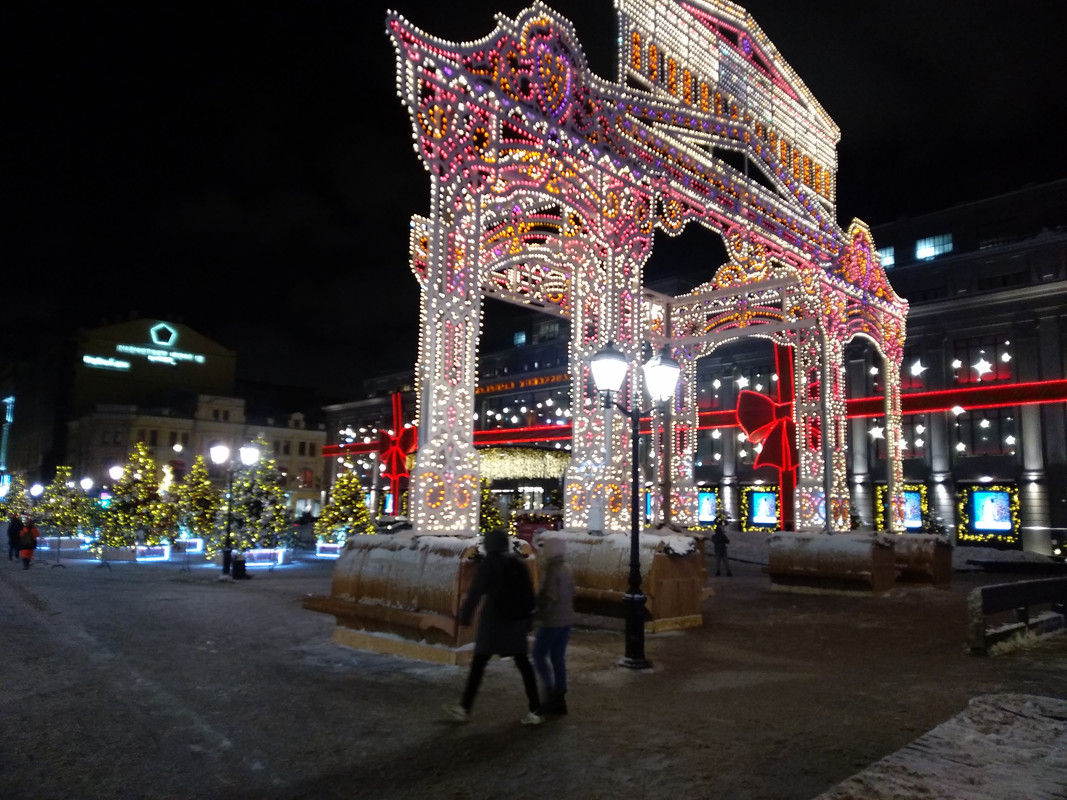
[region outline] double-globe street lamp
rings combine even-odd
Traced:
[[[223,554],[222,573],[230,576],[232,561],[232,500],[233,480],[236,464],[230,460],[230,448],[222,444],[210,447],[209,454],[212,462],[220,466],[227,463],[228,473],[228,480],[226,500],[227,507],[226,518],[226,527]],[[239,449],[240,462],[246,467],[250,467],[258,462],[260,455],[259,449],[251,445],[245,445]]]
[[[625,667],[635,669],[648,669],[651,665],[644,652],[644,616],[646,597],[642,590],[639,545],[640,521],[639,437],[639,419],[649,410],[643,411],[636,407],[637,396],[631,400],[634,407],[627,409],[612,397],[619,391],[630,366],[629,359],[610,342],[590,359],[590,366],[595,387],[603,396],[603,408],[609,410],[613,405],[631,420],[631,516],[629,578],[628,590],[623,599],[625,614],[625,654],[620,664]],[[669,355],[666,345],[644,365],[645,382],[653,403],[666,404],[674,395],[680,373],[680,364]]]

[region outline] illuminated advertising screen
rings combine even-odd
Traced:
[[[777,525],[778,521],[777,512],[777,498],[775,492],[755,490],[750,493],[750,520],[753,525]]]
[[[908,530],[913,530],[922,529],[923,525],[922,514],[922,501],[921,492],[914,490],[906,490],[903,492],[904,498],[904,527]]]
[[[646,490],[644,493],[645,495],[645,518],[646,522],[650,522],[652,518],[652,493]]]
[[[1007,491],[991,490],[975,490],[971,496],[972,510],[972,528],[976,531],[988,531],[993,532],[1013,530],[1013,522],[1011,512],[1011,496]]]
[[[698,503],[697,518],[698,524],[713,524],[717,514],[717,491],[701,490],[698,493]]]

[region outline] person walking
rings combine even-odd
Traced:
[[[528,634],[532,628],[535,595],[528,571],[523,561],[509,553],[509,536],[502,527],[486,533],[484,544],[486,554],[477,568],[469,591],[460,609],[460,625],[470,625],[479,602],[483,600],[476,633],[473,657],[459,705],[447,705],[443,708],[456,720],[464,722],[468,720],[489,659],[494,655],[513,658],[522,678],[528,704],[528,712],[521,720],[522,724],[537,725],[544,721],[538,711],[540,704],[536,678],[528,657]]]
[[[19,515],[11,512],[7,527],[7,535],[9,547],[9,560],[13,560],[17,559],[20,548],[20,536],[23,525]]]
[[[715,576],[720,576],[724,567],[727,576],[732,576],[727,553],[727,548],[730,541],[724,531],[725,525],[721,520],[716,523],[716,528],[714,533],[711,537],[711,541],[713,546],[715,559]]]
[[[34,520],[29,518],[20,533],[20,557],[23,564],[23,568],[28,570],[30,567],[39,536],[39,531],[36,526]]]
[[[560,538],[545,538],[541,540],[542,576],[537,596],[537,617],[539,626],[536,632],[532,652],[534,667],[541,680],[546,696],[541,706],[541,713],[567,714],[565,696],[567,692],[566,651],[572,626],[575,620],[573,607],[574,595],[574,583],[573,572],[565,560],[565,541]]]

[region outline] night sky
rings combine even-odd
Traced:
[[[9,65],[4,120],[2,296],[7,307],[0,321],[0,365],[64,331],[140,315],[179,319],[238,352],[243,376],[317,387],[330,396],[353,396],[363,375],[412,366],[416,351],[417,288],[406,261],[408,218],[427,211],[429,181],[411,147],[410,123],[395,93],[395,53],[384,32],[386,7],[353,2],[119,3],[21,3],[4,13],[4,47]],[[1067,156],[1057,121],[1067,105],[1066,4],[1049,0],[900,0],[846,4],[833,0],[750,0],[745,6],[841,129],[837,220],[844,226],[856,215],[873,225],[1067,176]],[[479,39],[493,29],[493,10],[513,16],[528,4],[514,0],[484,3],[397,0],[393,6],[423,30],[453,40]],[[573,22],[593,72],[614,76],[615,19],[610,0],[561,0],[550,4]],[[671,247],[656,245],[648,274],[683,269],[685,235]]]

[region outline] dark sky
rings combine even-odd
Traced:
[[[0,363],[56,330],[126,318],[130,313],[181,319],[239,353],[242,374],[315,386],[346,395],[364,374],[411,366],[416,351],[417,289],[405,262],[408,217],[427,210],[429,181],[411,147],[410,124],[395,92],[395,54],[384,32],[385,6],[354,2],[52,3],[41,0],[4,12],[3,46],[9,65],[3,127],[3,296],[7,309],[0,323]],[[844,227],[854,215],[874,224],[1067,176],[1067,155],[1059,125],[1065,103],[1067,4],[1047,0],[900,0],[843,4],[835,0],[751,0],[745,5],[841,129],[838,220]],[[428,32],[460,41],[480,38],[492,30],[494,10],[513,16],[528,3],[509,0],[488,3],[396,0],[394,7]],[[611,0],[561,0],[550,4],[573,21],[593,71],[613,77],[615,24]],[[667,270],[680,251],[657,243],[649,273]]]

